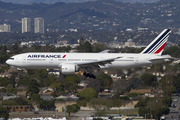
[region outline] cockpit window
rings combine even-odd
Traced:
[[[10,60],[14,60],[14,58],[9,58]]]

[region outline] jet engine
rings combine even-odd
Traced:
[[[79,66],[78,66],[75,64],[61,64],[61,73],[64,74],[74,74],[74,72],[78,72],[79,70]]]

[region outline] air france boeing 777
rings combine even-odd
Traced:
[[[168,55],[161,55],[164,48],[168,39],[169,35],[172,31],[169,29],[164,29],[144,50],[140,53],[139,54],[131,53],[108,53],[104,51],[105,52],[95,53],[54,53],[36,52],[24,53],[13,56],[6,61],[6,63],[12,66],[14,66],[18,68],[35,69],[56,69],[54,68],[60,69],[61,74],[73,74],[73,73],[78,71],[81,69],[86,69],[86,72],[83,74],[87,77],[90,77],[95,78],[95,77],[92,73],[93,69],[110,68],[124,69],[129,68],[148,65],[168,61],[172,59],[173,58]]]

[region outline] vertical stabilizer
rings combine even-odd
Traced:
[[[139,54],[154,54],[161,55],[168,39],[170,32],[171,34],[171,29],[164,29],[150,44]]]

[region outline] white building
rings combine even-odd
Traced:
[[[10,28],[11,26],[7,24],[3,24],[5,25],[0,25],[0,32],[10,32]]]
[[[37,33],[43,33],[44,35],[44,18],[36,17],[38,18],[34,18],[34,32]]]
[[[22,33],[27,32],[31,32],[31,18],[22,18]]]

